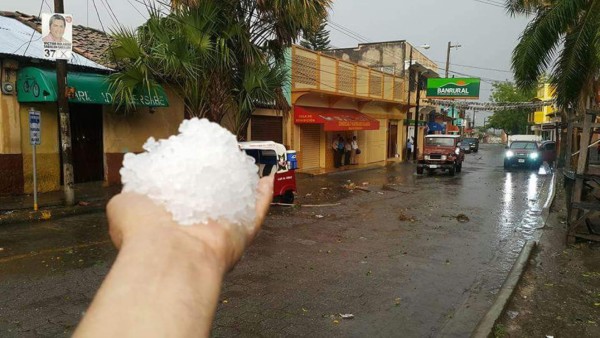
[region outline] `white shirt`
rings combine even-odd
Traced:
[[[353,140],[351,143],[352,150],[353,149],[355,150],[358,149],[358,145],[356,140]]]

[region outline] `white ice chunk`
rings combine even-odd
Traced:
[[[120,171],[124,192],[133,192],[146,195],[156,203],[164,206],[172,215],[174,220],[182,225],[206,223],[210,220],[223,221],[234,224],[252,224],[255,218],[256,194],[255,190],[258,182],[257,168],[252,158],[240,150],[235,136],[219,125],[204,119],[193,118],[182,122],[178,135],[156,141],[152,136],[143,146],[144,152],[136,155],[129,153],[124,156],[123,166]]]

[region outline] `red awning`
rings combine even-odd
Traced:
[[[379,130],[379,121],[355,110],[312,107],[295,106],[294,111],[294,122],[297,124],[324,124],[324,131],[337,131],[360,130]]]
[[[460,132],[460,128],[457,126],[451,125],[447,125],[447,132]]]

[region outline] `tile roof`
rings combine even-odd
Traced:
[[[73,51],[97,63],[113,69],[117,67],[110,61],[109,54],[109,48],[112,41],[112,38],[104,32],[91,28],[79,25],[73,25]],[[19,12],[0,11],[0,16],[2,16],[15,19],[41,33],[41,18],[36,16],[26,14]]]

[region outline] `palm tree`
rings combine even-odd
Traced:
[[[170,83],[184,100],[187,116],[205,117],[219,123],[227,116],[234,120],[238,135],[242,134],[256,103],[273,104],[282,110],[288,107],[281,90],[288,78],[284,62],[285,48],[296,41],[303,31],[309,31],[325,18],[332,0],[173,0],[170,14],[165,16],[157,10],[150,10],[150,19],[135,31],[120,29],[115,35],[114,56],[121,69],[110,77],[116,102],[128,108],[135,108],[134,94],[140,87],[149,92],[160,82]]]
[[[528,25],[522,35],[520,40],[513,53],[512,66],[517,84],[523,88],[532,88],[536,86],[541,75],[551,67],[551,82],[556,87],[557,105],[562,108],[573,108],[577,110],[584,108],[586,99],[592,94],[594,81],[600,70],[600,40],[597,36],[600,32],[600,1],[596,0],[507,0],[506,5],[508,10],[512,15],[523,14],[532,16],[532,20]]]

